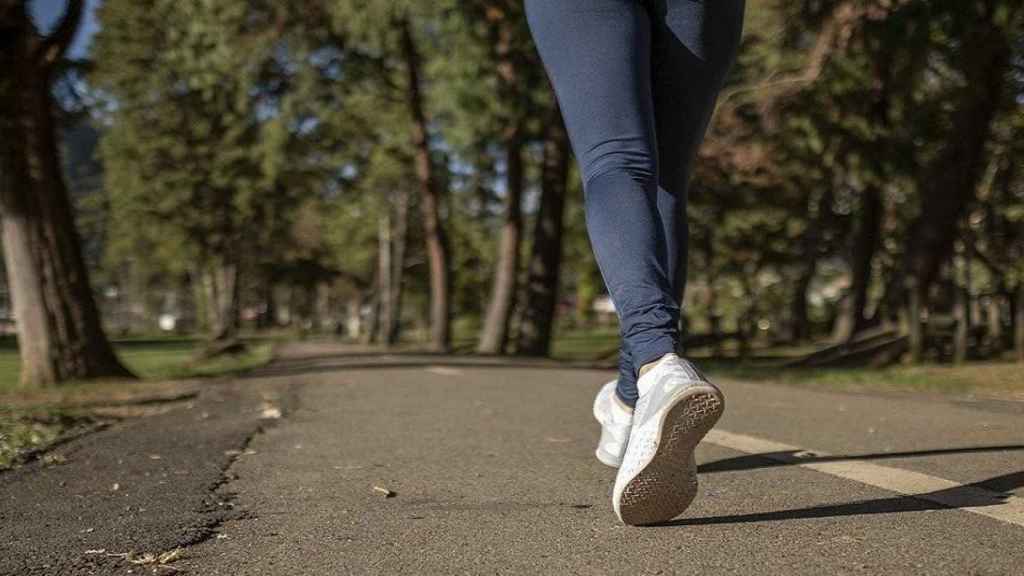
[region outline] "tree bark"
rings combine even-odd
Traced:
[[[993,354],[998,356],[1004,350],[1000,298],[999,294],[992,294],[985,308],[986,320],[986,338]]]
[[[522,218],[521,201],[524,184],[523,139],[520,130],[516,127],[506,139],[506,181],[505,220],[500,238],[498,256],[491,294],[482,333],[477,349],[478,354],[499,354],[504,352],[508,341],[510,322],[515,303],[520,256],[520,244],[522,232]]]
[[[559,291],[565,204],[567,193],[570,158],[569,142],[560,113],[556,108],[552,119],[547,126],[543,152],[542,181],[540,204],[533,233],[533,247],[528,267],[529,273],[527,282],[523,317],[519,332],[518,353],[531,356],[549,356],[554,328]]]
[[[969,297],[967,289],[961,286],[954,285],[954,306],[953,313],[956,324],[954,330],[954,343],[953,362],[956,364],[962,364],[967,360],[969,343],[970,325],[970,316],[968,310],[969,303],[968,302]]]
[[[369,296],[370,306],[369,313],[364,324],[362,325],[363,333],[360,339],[363,344],[369,345],[377,342],[379,338],[380,326],[380,311],[382,298],[379,291]]]
[[[392,264],[391,257],[392,253],[391,222],[390,214],[388,212],[378,220],[378,277],[379,281],[378,288],[378,324],[383,329],[379,330],[386,336],[382,340],[387,344],[386,334],[393,321],[392,298]],[[385,208],[390,211],[390,206]]]
[[[789,338],[792,344],[806,341],[810,336],[809,315],[808,311],[807,294],[814,276],[817,266],[816,258],[812,258],[804,264],[795,284],[790,305],[790,329]]]
[[[940,267],[950,256],[957,228],[956,224],[968,203],[973,197],[984,167],[985,152],[995,114],[1003,97],[1007,69],[1010,59],[1011,49],[1004,35],[992,21],[993,14],[978,14],[975,22],[965,23],[970,29],[962,40],[962,59],[961,64],[966,80],[960,94],[946,146],[922,175],[920,187],[925,197],[920,214],[912,225],[903,264],[904,275],[894,274],[895,282],[902,282],[907,276],[914,276],[920,302],[926,304],[929,290],[936,278]],[[898,286],[888,294],[901,297],[907,292]]]
[[[524,169],[523,150],[525,143],[525,123],[531,116],[529,93],[523,84],[528,81],[523,72],[522,51],[517,51],[514,44],[516,33],[522,25],[522,20],[511,14],[515,3],[487,1],[478,6],[481,18],[487,23],[491,48],[490,54],[497,76],[500,97],[506,113],[502,123],[506,128],[502,135],[506,161],[506,174],[505,219],[502,229],[491,293],[477,352],[487,354],[505,353],[517,293],[522,231],[522,218],[521,201],[524,185]]]
[[[790,341],[795,343],[805,340],[810,333],[807,303],[807,293],[817,269],[823,230],[833,218],[832,209],[834,193],[829,186],[815,198],[813,193],[807,210],[813,215],[801,240],[803,257],[790,303]]]
[[[922,321],[922,313],[925,305],[921,300],[922,293],[917,287],[917,280],[912,277],[907,279],[907,290],[909,294],[905,313],[907,325],[906,331],[908,335],[910,359],[913,364],[918,364],[923,360],[924,342],[924,327]]]
[[[330,283],[324,280],[318,280],[315,285],[315,315],[313,323],[313,328],[316,333],[323,333],[332,326],[331,294]]]
[[[61,60],[82,15],[82,0],[72,0],[51,36],[40,39],[21,2],[0,2],[0,30],[4,36],[0,53],[0,108],[5,112],[0,122],[0,208],[2,212],[4,248],[18,330],[22,367],[21,382],[23,386],[42,386],[70,379],[134,377],[118,360],[104,332],[84,262],[60,161],[51,90],[54,68]]]
[[[863,192],[858,225],[851,255],[851,286],[849,294],[849,303],[843,311],[844,317],[839,321],[844,328],[837,332],[837,338],[842,341],[849,341],[859,332],[867,328],[869,323],[865,315],[868,299],[868,292],[872,276],[872,263],[880,241],[883,207],[881,190],[875,186],[870,186]]]
[[[401,335],[401,322],[406,252],[408,241],[408,227],[409,193],[403,189],[396,194],[395,203],[395,220],[392,241],[393,246],[391,275],[390,300],[390,322],[385,327],[385,342],[389,347],[399,342]]]
[[[277,324],[277,316],[278,312],[277,303],[275,292],[276,285],[268,273],[263,285],[262,292],[264,310],[259,318],[258,327],[262,329],[269,329],[274,328]]]
[[[1014,340],[1017,362],[1024,363],[1024,281],[1019,281],[1017,288],[1014,327]]]
[[[236,338],[238,334],[240,312],[239,301],[239,273],[237,264],[230,262],[217,262],[209,267],[206,273],[206,293],[209,334],[210,340],[216,342],[222,342]]]
[[[39,235],[29,216],[12,208],[11,204],[5,201],[3,209],[3,243],[5,264],[8,271],[8,285],[11,293],[12,309],[16,322],[18,346],[21,363],[21,383],[24,387],[52,384],[62,380],[56,361],[57,343],[52,336],[43,289],[43,283],[32,240]],[[10,186],[10,173],[4,170],[4,189]]]
[[[402,18],[397,22],[407,79],[407,101],[412,119],[412,138],[415,151],[415,167],[420,189],[420,202],[425,240],[430,272],[431,324],[431,345],[437,352],[450,350],[451,329],[450,289],[452,282],[448,240],[440,215],[443,192],[431,155],[429,144],[428,122],[426,114],[420,78],[421,70],[421,59],[408,18]]]

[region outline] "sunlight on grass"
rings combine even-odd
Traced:
[[[708,358],[708,349],[697,350],[693,357],[706,372],[714,377],[792,385],[835,390],[921,392],[952,394],[992,393],[1024,399],[1024,366],[1007,361],[972,362],[961,366],[933,364],[914,366],[899,365],[878,369],[869,368],[823,369],[817,368],[795,369],[782,369],[778,367],[779,361],[812,352],[817,348],[809,343],[801,346],[781,346],[754,349],[755,360],[744,360],[731,356],[736,353],[731,346],[722,347],[727,357]],[[612,327],[592,330],[566,332],[558,335],[553,344],[553,357],[565,360],[614,360],[618,341],[618,334]]]
[[[194,393],[195,386],[182,381],[198,378],[230,375],[266,364],[272,357],[272,344],[268,342],[251,342],[247,353],[200,362],[194,360],[195,349],[202,344],[193,339],[164,339],[124,341],[115,344],[119,356],[126,365],[139,376],[141,380],[108,380],[64,383],[60,386],[34,390],[18,390],[19,363],[17,351],[11,344],[0,349],[0,469],[11,466],[35,450],[42,449],[60,438],[95,425],[96,421],[85,405],[106,404],[155,397],[173,398],[183,394]]]
[[[199,342],[191,339],[166,339],[116,342],[115,347],[119,356],[126,365],[142,379],[148,381],[220,376],[250,369],[265,364],[270,360],[272,344],[266,342],[251,343],[248,352],[235,356],[226,356],[203,362],[194,362],[194,355]],[[17,350],[8,345],[0,350],[0,393],[18,392],[19,365]],[[79,385],[71,383],[60,387]],[[91,383],[82,383],[85,387]]]
[[[0,470],[11,466],[33,451],[44,448],[67,434],[88,429],[95,424],[95,420],[85,415],[71,415],[59,410],[38,410],[31,412],[23,412],[0,410]]]
[[[832,390],[920,392],[960,395],[977,393],[1024,398],[1024,366],[1011,362],[976,362],[961,366],[942,364],[928,364],[915,366],[899,365],[879,369],[867,368],[804,368],[782,369],[727,359],[716,359],[698,363],[710,374],[717,377],[828,389]]]
[[[552,356],[557,359],[574,360],[605,360],[610,356],[614,358],[619,346],[618,330],[612,326],[583,331],[574,331],[561,333],[556,336],[552,344]]]

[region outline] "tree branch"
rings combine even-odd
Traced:
[[[724,93],[720,99],[720,105],[724,105],[737,96],[752,93],[757,95],[765,107],[797,92],[805,86],[814,83],[819,77],[834,50],[843,48],[851,33],[851,28],[864,14],[865,10],[855,6],[853,2],[842,2],[837,5],[825,21],[808,55],[806,63],[801,69],[778,76],[773,73],[768,79],[749,85],[737,87]]]
[[[44,66],[51,66],[57,63],[62,59],[73,39],[79,27],[84,9],[84,0],[68,0],[66,8],[58,24],[51,34],[44,39],[37,50],[36,57],[41,60]]]

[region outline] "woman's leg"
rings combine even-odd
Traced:
[[[684,293],[687,270],[688,223],[686,213],[687,194],[693,164],[726,74],[734,59],[739,43],[744,11],[744,0],[646,0],[652,16],[652,84],[658,144],[659,168],[658,208],[666,238],[677,239],[668,243],[668,258],[674,293],[681,299]]]
[[[624,352],[618,394],[628,404],[636,403],[636,369],[676,349],[679,310],[672,276],[675,264],[669,264],[669,244],[659,208],[657,149],[652,88],[651,14],[639,0],[527,0],[526,7],[531,30],[556,92],[584,181],[586,225],[601,273],[619,316]]]

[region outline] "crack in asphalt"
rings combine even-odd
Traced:
[[[210,485],[207,491],[216,501],[209,504],[210,509],[200,510],[201,514],[215,514],[207,525],[205,530],[196,537],[181,541],[177,547],[185,549],[195,546],[214,538],[226,522],[258,518],[254,512],[237,507],[238,493],[225,489],[234,481],[240,477],[231,470],[247,454],[253,441],[259,436],[271,429],[280,426],[294,410],[298,402],[298,385],[294,384],[286,387],[272,407],[280,412],[273,418],[260,418],[260,422],[254,430],[244,438],[240,446],[231,452],[221,471],[220,477]],[[264,408],[268,403],[264,399]]]
[[[286,413],[291,385],[240,385],[228,382],[207,387],[194,402],[157,415],[121,420],[103,430],[70,439],[48,452],[60,457],[55,464],[40,459],[2,474],[0,484],[0,575],[30,576],[36,574],[123,574],[131,553],[159,553],[180,548],[187,548],[214,537],[224,522],[249,514],[236,506],[236,497],[229,485],[236,477],[232,470],[258,436],[279,423]],[[276,419],[261,418],[260,407],[270,393],[281,409]]]

